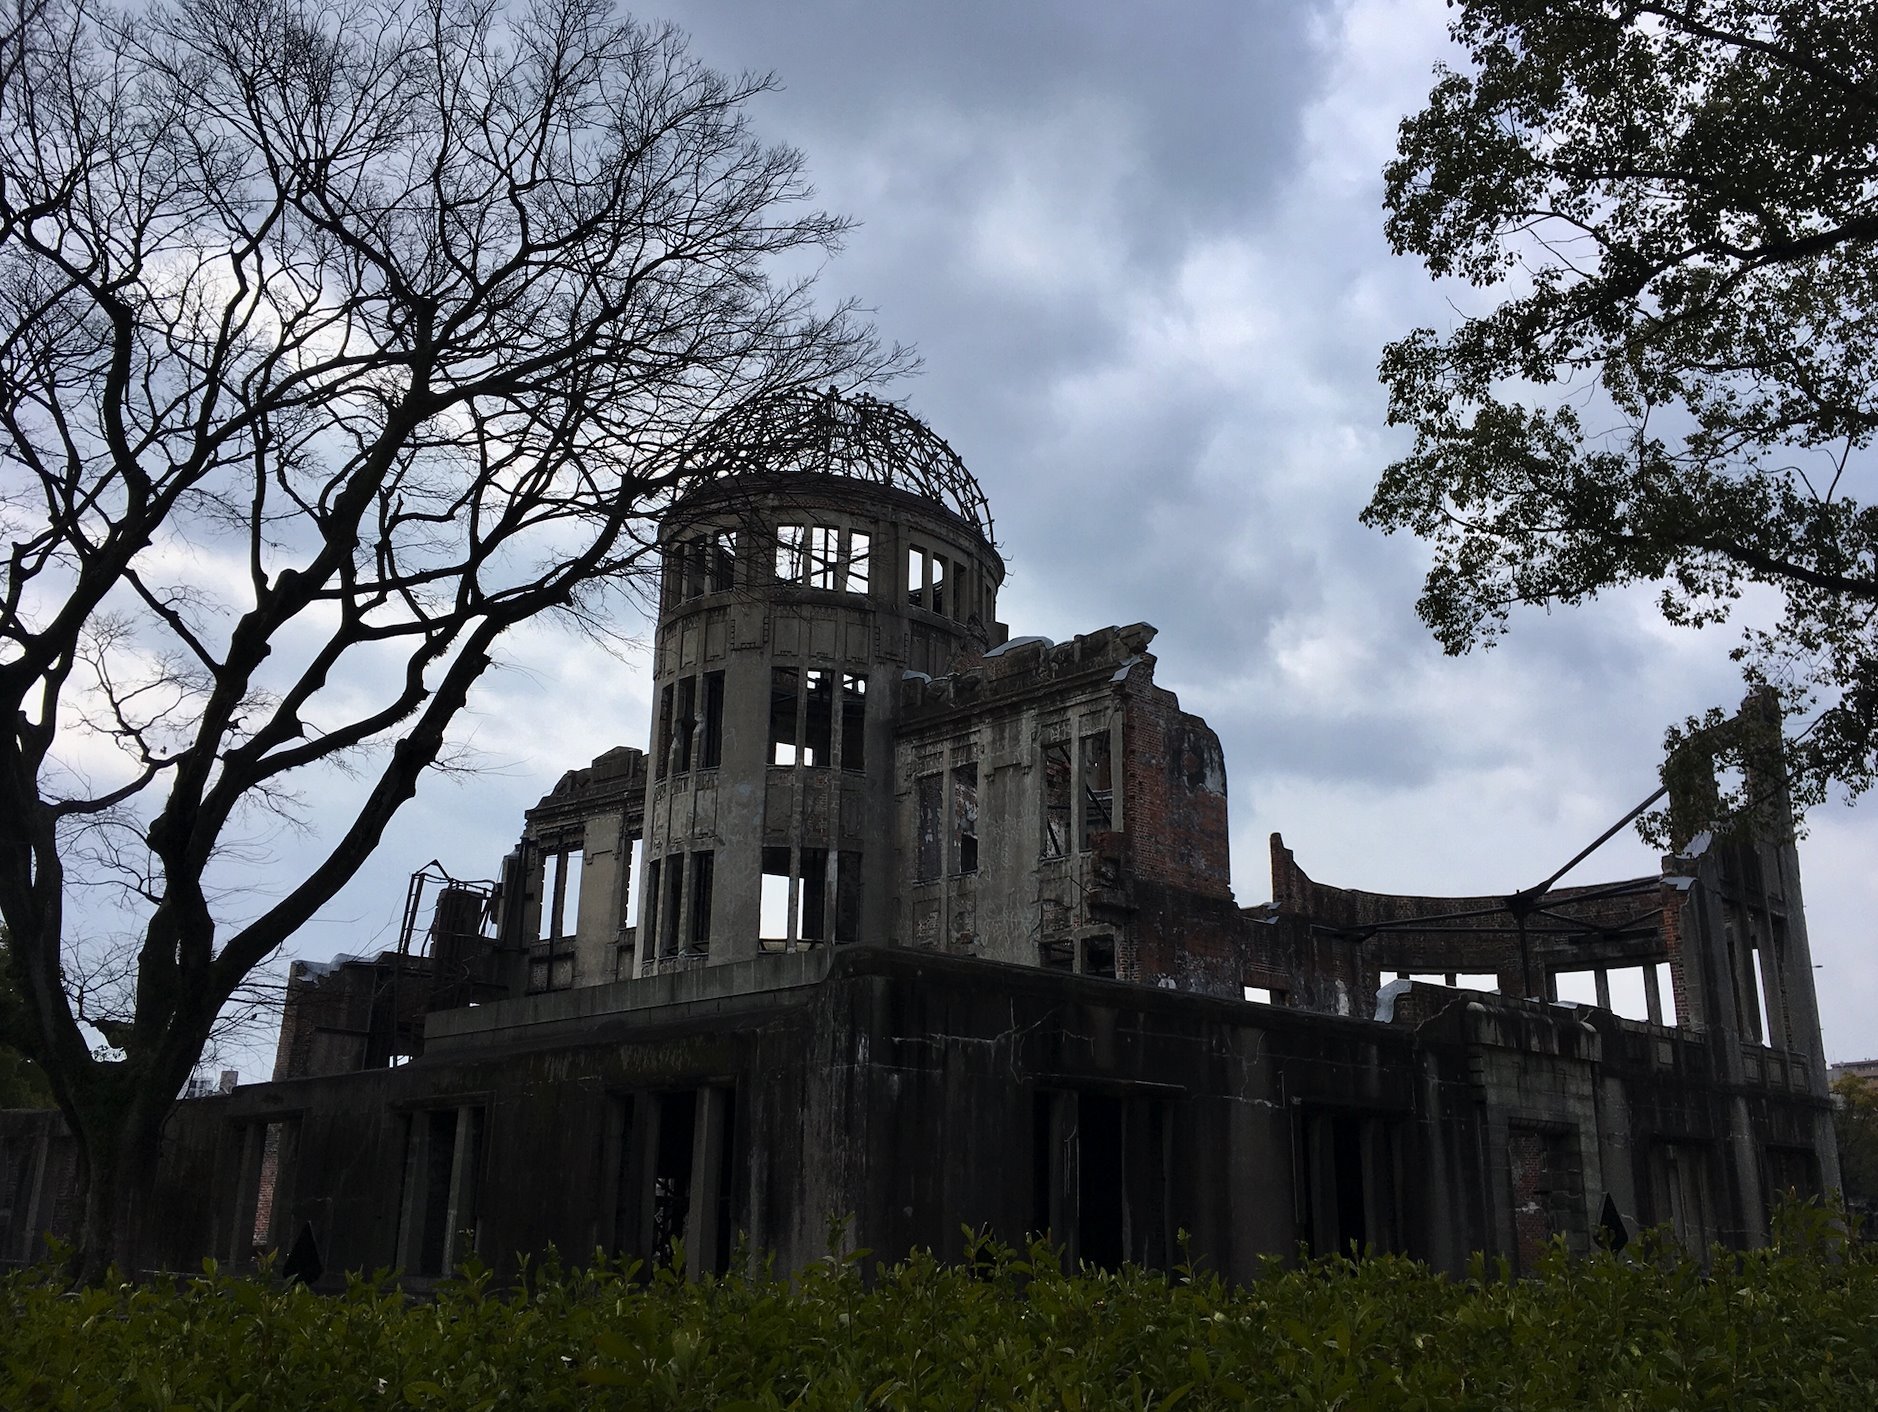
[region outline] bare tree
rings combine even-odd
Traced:
[[[777,277],[776,258],[831,250],[845,223],[810,207],[799,154],[755,141],[743,111],[766,78],[720,76],[688,57],[680,35],[613,18],[605,0],[179,0],[126,15],[89,0],[8,0],[0,67],[0,518],[7,544],[0,646],[0,904],[25,1015],[19,1042],[42,1066],[82,1148],[86,1190],[78,1275],[135,1266],[136,1215],[169,1109],[230,996],[357,869],[447,744],[449,727],[508,629],[547,613],[603,622],[606,594],[649,564],[648,517],[711,467],[700,432],[719,414],[807,384],[860,385],[901,363],[846,306],[818,316],[803,281]],[[207,877],[248,811],[288,806],[307,771],[339,762],[356,773],[356,800],[335,836],[296,845],[293,883],[236,922],[220,915]],[[94,1058],[62,965],[75,885],[105,869],[135,906],[134,1002],[106,1023],[115,1058]]]

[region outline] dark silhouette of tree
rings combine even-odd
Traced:
[[[773,272],[779,256],[826,257],[845,223],[810,206],[799,154],[754,140],[743,112],[766,78],[721,76],[689,58],[677,33],[613,18],[604,0],[180,0],[116,12],[90,0],[10,0],[0,47],[0,518],[6,546],[0,629],[0,910],[11,933],[25,1049],[41,1068],[82,1149],[86,1193],[77,1274],[135,1268],[136,1212],[166,1116],[228,999],[359,868],[426,770],[448,761],[449,727],[510,628],[550,614],[604,632],[615,594],[650,567],[649,516],[713,466],[698,450],[713,418],[766,396],[816,384],[854,387],[899,367],[847,305],[818,314],[805,283]],[[294,839],[292,883],[262,900],[217,896],[218,860],[247,841],[254,814],[290,813],[307,772],[337,765],[356,781],[348,816],[330,837]],[[84,1026],[70,992],[75,887],[117,886],[135,938],[121,1006]]]
[[[1364,520],[1425,537],[1436,551],[1418,611],[1451,653],[1494,640],[1515,604],[1575,604],[1617,585],[1654,584],[1667,620],[1696,626],[1725,620],[1743,595],[1758,588],[1783,610],[1773,628],[1747,630],[1735,652],[1751,683],[1775,687],[1789,718],[1812,718],[1787,754],[1797,802],[1817,801],[1835,780],[1853,796],[1872,785],[1878,760],[1878,512],[1869,501],[1878,390],[1878,26],[1864,0],[1462,0],[1451,33],[1471,56],[1465,73],[1440,69],[1426,108],[1401,124],[1398,158],[1386,170],[1387,233],[1397,252],[1420,256],[1433,274],[1505,291],[1498,306],[1443,333],[1418,328],[1383,354],[1391,422],[1414,428],[1414,451],[1385,471]],[[1720,710],[1671,732],[1671,745],[1722,726]]]
[[[0,1109],[41,1109],[53,1106],[52,1092],[43,1074],[21,1047],[26,1023],[25,1009],[12,973],[10,940],[4,927],[0,927]]]

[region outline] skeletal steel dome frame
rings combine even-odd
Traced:
[[[949,444],[917,417],[899,405],[863,394],[845,395],[832,388],[825,391],[802,389],[758,400],[726,415],[707,434],[698,460],[709,467],[709,479],[738,474],[828,474],[890,486],[938,503],[973,525],[989,545],[995,546],[993,521],[984,491]]]

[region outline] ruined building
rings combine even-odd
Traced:
[[[1009,634],[996,610],[1004,569],[984,495],[947,445],[898,407],[829,394],[767,404],[724,436],[745,457],[668,511],[646,751],[624,745],[569,773],[532,810],[497,879],[466,885],[429,868],[414,881],[397,950],[294,968],[275,1080],[178,1105],[144,1239],[154,1264],[247,1259],[310,1228],[330,1271],[395,1264],[421,1280],[474,1250],[498,1267],[548,1246],[666,1258],[680,1239],[692,1269],[723,1268],[739,1233],[788,1268],[823,1253],[832,1218],[874,1251],[957,1250],[961,1224],[1017,1241],[1046,1230],[1079,1261],[1169,1263],[1184,1229],[1192,1259],[1249,1279],[1262,1255],[1367,1248],[1405,1251],[1452,1270],[1483,1249],[1527,1265],[1553,1236],[1572,1244],[1666,1222],[1690,1245],[1760,1243],[1779,1191],[1819,1192],[1838,1180],[1795,850],[1784,804],[1737,840],[1695,839],[1650,876],[1459,899],[1376,895],[1313,882],[1274,836],[1270,902],[1242,908],[1230,884],[1226,768],[1217,736],[1156,682],[1150,626],[1109,627],[1061,644]],[[0,1254],[18,1259],[62,1217],[57,1123],[0,1124]]]

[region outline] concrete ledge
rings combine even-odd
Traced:
[[[829,972],[834,950],[824,947],[809,951],[758,956],[752,959],[596,986],[582,987],[432,1013],[425,1022],[425,1051],[427,1055],[490,1042],[506,1031],[556,1025],[657,1008],[793,990],[819,983]]]

